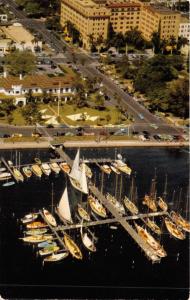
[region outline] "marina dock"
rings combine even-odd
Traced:
[[[2,157],[1,156],[1,161],[7,169],[7,170],[12,176],[17,183],[18,183],[19,180],[18,179],[15,175],[11,168],[4,158]]]

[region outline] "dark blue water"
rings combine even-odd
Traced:
[[[52,196],[52,182],[53,186],[54,204],[57,205],[67,180],[63,174],[58,177],[52,175],[49,179],[45,178],[41,180],[33,178],[23,183],[7,188],[0,186],[0,231],[1,235],[0,254],[0,272],[1,294],[6,298],[43,298],[47,299],[54,298],[94,298],[155,299],[188,299],[189,271],[189,246],[188,237],[182,242],[169,237],[165,228],[161,241],[168,254],[166,258],[162,259],[160,264],[152,265],[125,231],[120,227],[116,230],[111,230],[108,225],[94,226],[93,231],[98,238],[96,246],[98,251],[89,256],[88,252],[83,248],[77,232],[69,231],[80,246],[85,258],[81,261],[77,261],[70,257],[60,263],[56,263],[43,267],[41,258],[36,255],[36,250],[32,246],[24,244],[19,238],[22,234],[22,228],[18,219],[26,213],[46,207],[50,208]],[[156,173],[158,182],[157,187],[158,195],[162,194],[164,188],[165,174],[168,173],[168,201],[171,207],[177,207],[181,209],[181,213],[185,216],[186,212],[186,194],[188,183],[188,152],[177,149],[128,148],[130,149],[121,149],[121,153],[128,163],[136,173],[136,181],[138,189],[139,206],[145,192],[149,192],[151,180]],[[49,157],[48,151],[41,151],[20,151],[21,163],[31,163],[34,157],[38,157],[45,162]],[[91,150],[87,149],[80,152],[82,157],[115,157],[115,149]],[[108,177],[104,175],[104,190],[115,194],[115,186],[116,178],[114,174]],[[124,175],[122,179],[123,183],[122,196],[129,194],[130,180]],[[73,215],[77,195],[69,186],[69,193],[73,208]],[[15,151],[0,152],[5,158],[15,160]],[[98,186],[101,180],[99,170],[94,166],[95,181]],[[77,150],[69,150],[69,155],[73,158]],[[181,189],[181,201],[178,200]],[[120,194],[119,187],[116,195]],[[157,220],[161,225],[161,219]],[[140,206],[142,211],[144,207]]]

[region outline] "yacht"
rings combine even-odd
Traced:
[[[107,216],[106,210],[105,209],[101,203],[94,197],[91,195],[88,196],[88,201],[91,208],[94,213],[95,211],[95,213],[103,218],[106,218]]]
[[[183,240],[185,239],[185,234],[180,230],[182,229],[178,228],[176,224],[171,221],[167,216],[165,219],[165,223],[166,227],[170,234],[174,236],[174,237],[178,239]]]

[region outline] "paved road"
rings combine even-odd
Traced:
[[[69,45],[68,45],[63,41],[57,38],[55,34],[46,29],[43,23],[39,20],[27,18],[24,12],[21,12],[17,7],[13,0],[3,0],[3,2],[9,5],[9,9],[15,14],[16,18],[19,18],[19,22],[29,29],[33,29],[41,35],[46,43],[50,45],[57,53],[63,52],[63,48],[66,47],[66,51],[64,53],[65,57],[70,61],[73,61],[73,54],[75,57],[76,63],[79,69],[82,73],[90,78],[94,78],[97,77],[101,78],[105,88],[110,96],[113,97],[117,94],[121,98],[121,102],[123,107],[127,108],[129,112],[133,114],[135,122],[140,125],[135,125],[135,129],[139,131],[145,130],[153,134],[159,133],[172,134],[178,134],[182,132],[180,130],[168,125],[162,120],[157,118],[125,92],[111,80],[108,76],[103,74],[95,68],[96,59],[90,56],[84,52]],[[160,128],[155,129],[150,126],[151,122],[155,124]],[[81,62],[84,58],[85,64],[81,66]],[[144,116],[142,120],[139,116],[140,114]],[[57,61],[61,62],[62,60],[61,58]],[[66,59],[63,58],[63,63]],[[55,63],[57,63],[56,60],[55,58]]]

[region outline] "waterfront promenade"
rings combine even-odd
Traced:
[[[187,147],[189,146],[189,142],[168,142],[164,141],[160,142],[154,141],[135,141],[125,140],[127,141],[122,140],[112,141],[107,140],[96,142],[98,141],[86,140],[84,141],[67,141],[63,143],[63,144],[65,148],[92,148],[123,147]],[[19,149],[48,149],[50,145],[49,141],[39,141],[37,142],[11,142],[5,143],[7,142],[1,142],[0,145],[0,150]]]

